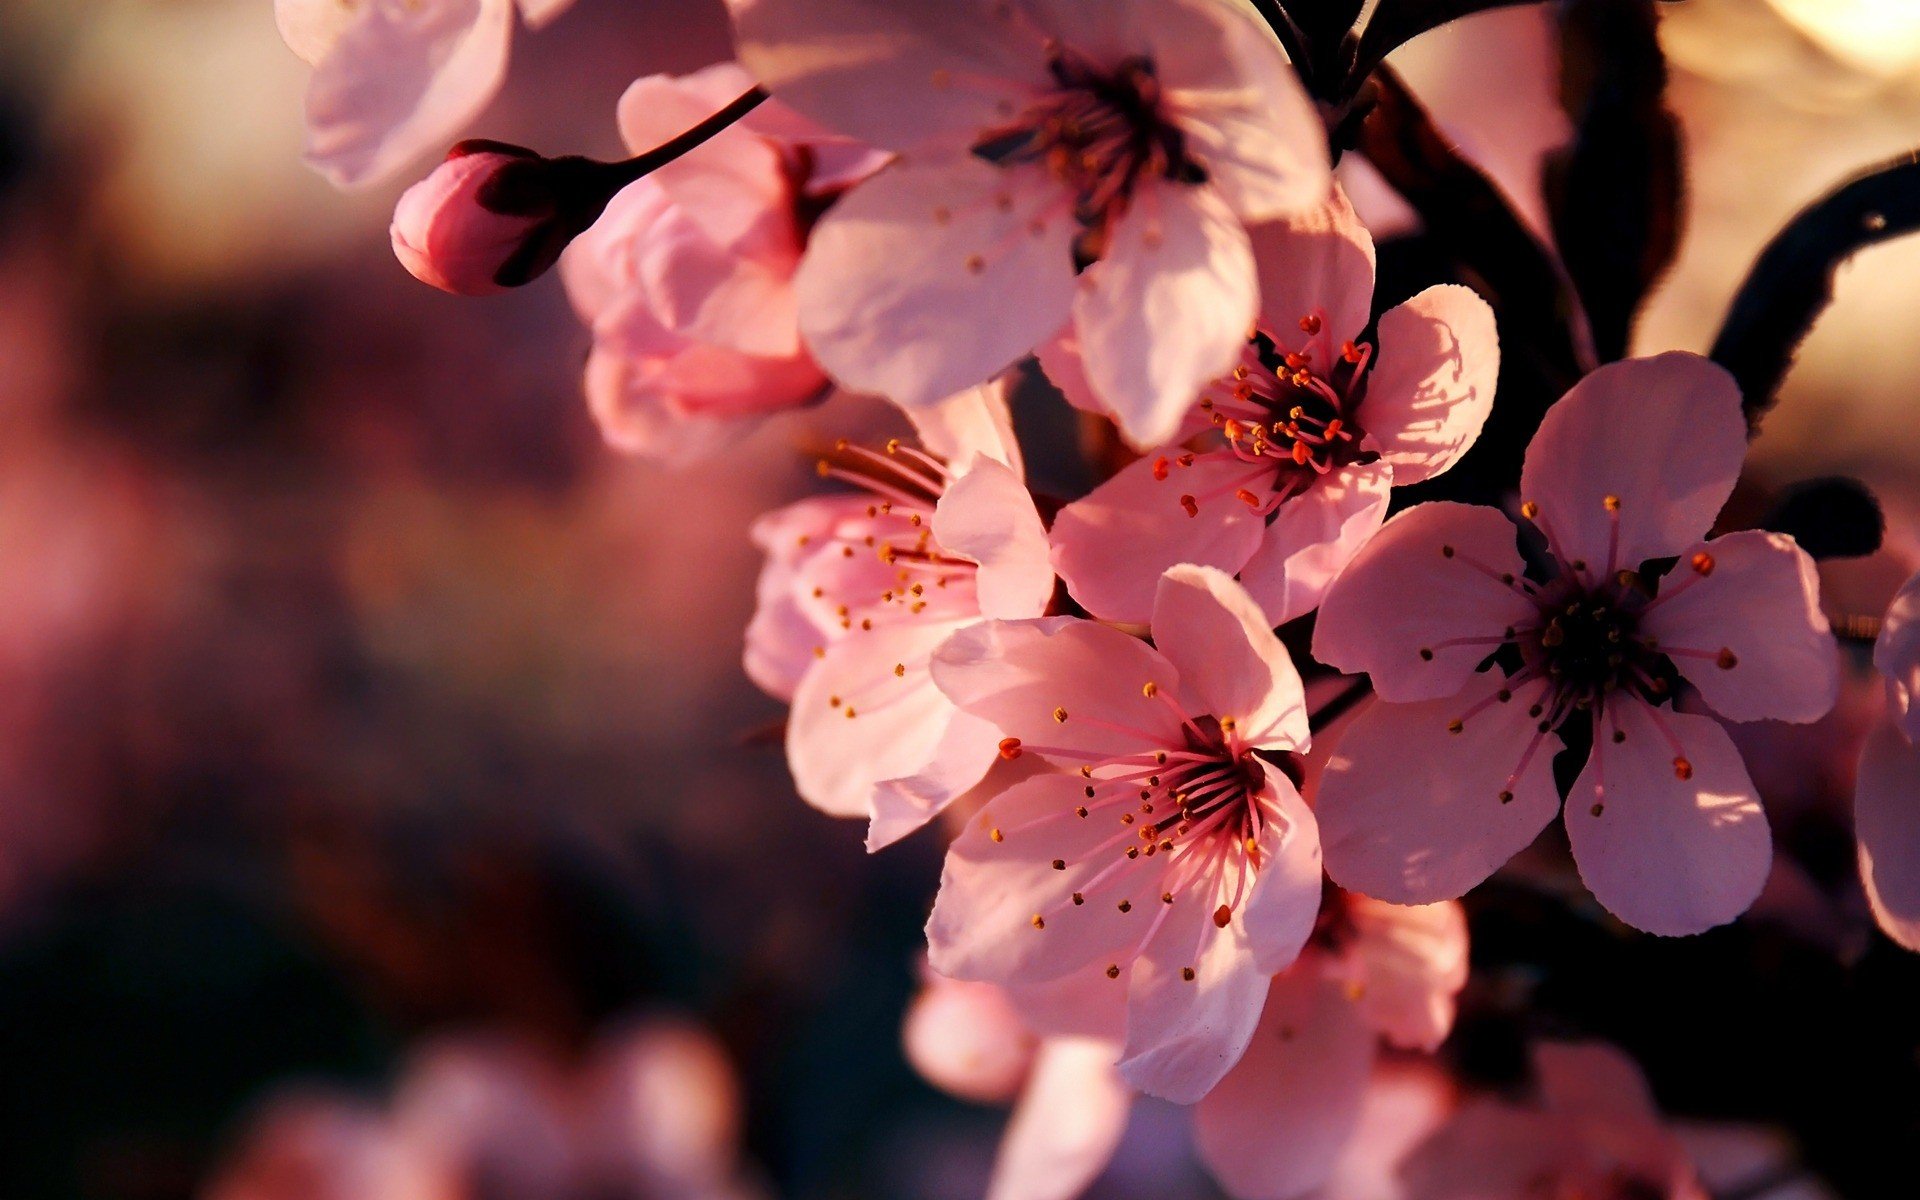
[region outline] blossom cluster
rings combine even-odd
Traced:
[[[1071,1196],[1112,1154],[1136,1092],[1192,1106],[1196,1145],[1221,1184],[1239,1197],[1304,1195],[1336,1174],[1391,1057],[1441,1046],[1468,973],[1466,897],[1558,821],[1592,899],[1633,930],[1679,938],[1736,921],[1762,894],[1773,859],[1767,814],[1729,724],[1817,721],[1835,705],[1842,665],[1812,558],[1788,533],[1729,527],[1723,515],[1747,457],[1748,409],[1734,376],[1705,357],[1680,351],[1595,365],[1544,413],[1500,506],[1435,499],[1429,487],[1473,452],[1499,403],[1504,313],[1458,282],[1379,297],[1374,239],[1333,173],[1328,112],[1253,8],[1230,0],[731,0],[739,62],[635,82],[617,114],[629,150],[642,158],[733,103],[751,112],[637,178],[572,171],[513,147],[469,144],[400,201],[393,241],[411,271],[448,291],[494,291],[558,256],[568,296],[593,336],[584,389],[610,444],[661,461],[716,453],[768,418],[844,389],[898,405],[915,432],[873,447],[837,440],[817,458],[830,490],[762,516],[751,535],[766,556],[744,654],[751,679],[788,707],[784,747],[799,796],[826,814],[861,820],[876,852],[932,824],[949,842],[927,928],[927,982],[906,1039],[928,1077],[967,1096],[1020,1100],[1000,1161],[997,1196]],[[369,3],[342,29],[337,5],[279,0],[288,40],[319,67],[310,104],[316,157],[344,179],[380,170],[448,130],[498,76],[510,6]],[[1461,1108],[1447,1126],[1530,1155],[1512,1194],[1580,1194],[1592,1178],[1668,1197],[1700,1194],[1636,1077],[1608,1052],[1544,1047],[1537,1069],[1553,1120]],[[1861,876],[1882,927],[1920,950],[1920,578],[1887,614],[1874,657],[1891,693],[1888,722],[1865,745],[1857,801]],[[1077,498],[1034,490],[1012,412],[1044,391],[1110,435],[1115,469]],[[1439,1142],[1409,1159],[1410,1179],[1453,1171]],[[433,69],[392,83],[402,55]]]

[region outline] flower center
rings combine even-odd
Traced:
[[[871,495],[863,520],[841,521],[828,538],[848,565],[834,576],[837,586],[814,585],[812,599],[831,604],[841,630],[871,630],[877,624],[908,618],[934,619],[978,614],[973,582],[978,568],[973,561],[946,553],[932,536],[933,509],[952,479],[941,460],[896,440],[887,443],[884,454],[842,441],[816,463],[818,474],[857,486]]]
[[[1151,60],[1131,57],[1112,68],[1101,67],[1071,49],[1057,44],[1050,47],[1048,66],[1055,85],[1007,124],[986,130],[973,146],[973,153],[997,165],[1039,164],[1074,195],[1075,217],[1084,230],[1075,250],[1083,267],[1103,256],[1114,223],[1126,213],[1139,186],[1153,178],[1180,184],[1200,184],[1208,178],[1205,170],[1189,153],[1184,134],[1171,116]]]

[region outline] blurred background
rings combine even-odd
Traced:
[[[392,261],[384,226],[401,184],[343,196],[301,165],[303,66],[278,39],[269,0],[0,0],[0,1197],[171,1200],[296,1168],[260,1150],[262,1122],[320,1095],[325,1136],[365,1143],[352,1117],[408,1092],[442,1060],[548,1094],[586,1090],[633,1030],[682,1107],[702,1097],[713,1117],[687,1136],[731,1157],[742,1196],[960,1198],[979,1196],[1003,1114],[944,1098],[916,1080],[896,1048],[941,847],[929,836],[868,859],[859,834],[795,800],[771,728],[781,715],[737,665],[757,562],[744,533],[755,514],[810,490],[809,431],[858,432],[884,416],[849,403],[774,423],[719,462],[675,468],[621,459],[602,446],[578,393],[587,340],[552,278],[505,298],[460,301],[417,285]],[[1637,349],[1706,348],[1753,254],[1792,212],[1860,167],[1920,144],[1920,5],[1903,0],[1688,0],[1667,8],[1663,33],[1691,173],[1684,245],[1637,333]],[[1846,573],[1861,612],[1877,612],[1915,546],[1920,240],[1871,250],[1848,269],[1755,453],[1763,482],[1847,471],[1871,480],[1890,501],[1894,552]],[[1840,1195],[1913,1195],[1869,1147],[1916,1136],[1910,1101],[1875,1108],[1876,1080],[1821,1072],[1817,1032],[1791,1027],[1794,996],[1716,996],[1712,959],[1652,947],[1643,965],[1666,981],[1659,997],[1612,995],[1617,979],[1573,978],[1589,1008],[1667,1006],[1684,1019],[1641,1047],[1690,1047],[1654,1084],[1672,1106],[1787,1123]],[[613,102],[635,75],[695,68],[729,55],[721,0],[581,0],[548,30],[517,39],[508,87],[475,131],[550,151],[616,156]],[[1528,8],[1480,16],[1419,40],[1394,60],[1449,131],[1539,221],[1538,163],[1567,133],[1554,97],[1551,22]],[[1173,1111],[1145,1105],[1099,1197],[1212,1197]],[[1805,797],[1819,762],[1781,770],[1775,802],[1805,805],[1829,877],[1849,869],[1844,817]],[[1495,916],[1490,945],[1538,932],[1525,909]],[[1912,1023],[1866,996],[1849,1020]],[[1820,1114],[1854,1086],[1846,1123]],[[545,1195],[502,1185],[475,1198]]]

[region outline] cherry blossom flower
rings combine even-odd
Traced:
[[[964,714],[1000,730],[1004,756],[1035,755],[1055,769],[1015,785],[993,798],[952,844],[928,930],[933,969],[954,978],[1028,986],[1083,972],[1102,972],[1129,1001],[1123,1075],[1142,1091],[1189,1103],[1204,1095],[1238,1059],[1253,1036],[1270,977],[1294,959],[1312,930],[1320,898],[1319,844],[1314,819],[1287,774],[1254,752],[1297,753],[1307,749],[1308,724],[1301,684],[1289,657],[1243,589],[1213,568],[1179,567],[1163,579],[1152,623],[1156,648],[1108,626],[1071,618],[985,622],[957,633],[934,655],[934,678]]]
[[[531,26],[540,27],[571,5],[572,0],[274,0],[281,35],[295,54],[315,68],[306,99],[307,161],[338,187],[371,184],[392,176],[412,160],[451,141],[491,100],[504,80],[515,12]]]
[[[1491,1100],[1469,1102],[1413,1152],[1400,1168],[1409,1200],[1531,1200],[1538,1197],[1590,1197],[1594,1200],[1708,1200],[1680,1139],[1663,1122],[1639,1067],[1617,1050],[1597,1043],[1543,1043],[1533,1050],[1539,1105],[1522,1107]]]
[[[1869,734],[1861,753],[1854,798],[1859,870],[1875,918],[1886,934],[1907,949],[1920,951],[1920,748],[1920,707],[1913,702],[1920,685],[1920,575],[1916,575],[1903,586],[1889,608],[1874,650],[1874,665],[1886,680],[1887,719]]]
[[[1228,1193],[1251,1200],[1279,1200],[1313,1191],[1342,1169],[1351,1171],[1364,1110],[1378,1097],[1380,1044],[1431,1052],[1451,1029],[1455,997],[1466,980],[1466,924],[1458,904],[1397,907],[1347,893],[1332,892],[1307,950],[1273,982],[1257,1032],[1245,1056],[1191,1112],[1196,1150]],[[1126,1128],[1133,1092],[1114,1068],[1121,1051],[1124,999],[1110,984],[1100,992],[1074,976],[1041,989],[1013,991],[931,976],[908,1018],[909,1046],[969,1047],[972,1070],[957,1070],[954,1050],[912,1056],[930,1082],[968,1098],[993,1099],[1009,1093],[1008,1068],[1023,1063],[1017,1103],[998,1156],[989,1200],[1064,1200],[1077,1195],[1106,1167]],[[1047,1035],[1034,1047],[1034,1030]]]
[[[1479,297],[1461,286],[1433,286],[1385,313],[1378,322],[1378,346],[1357,341],[1368,324],[1374,279],[1374,244],[1339,190],[1326,206],[1253,232],[1265,314],[1243,343],[1238,363],[1198,392],[1179,429],[1182,441],[1157,448],[1060,513],[1053,529],[1056,565],[1076,599],[1099,618],[1132,623],[1145,622],[1160,572],[1180,562],[1198,562],[1236,574],[1276,626],[1314,609],[1336,573],[1381,526],[1392,486],[1418,483],[1449,469],[1475,442],[1492,405],[1500,362],[1493,313]],[[1041,360],[1072,401],[1100,407],[1083,382],[1089,367],[1070,338],[1043,350]]]
[[[502,292],[550,266],[564,240],[554,228],[555,214],[543,206],[523,212],[518,205],[503,205],[495,198],[515,167],[529,167],[541,161],[530,151],[500,143],[468,142],[457,145],[437,170],[407,190],[397,203],[390,233],[395,256],[416,279],[452,294],[476,296]]]
[[[756,419],[823,396],[828,380],[801,343],[792,280],[812,222],[843,188],[882,165],[884,156],[821,129],[771,100],[705,144],[624,188],[562,258],[562,275],[575,309],[593,331],[594,347],[585,373],[590,408],[612,446],[641,455],[685,457],[729,446]],[[751,89],[753,82],[737,65],[723,62],[683,77],[649,76],[634,83],[619,102],[619,125],[628,148],[637,155],[668,141]]]
[[[1123,0],[1092,6],[1073,0],[732,0],[741,59],[781,100],[830,127],[902,155],[896,164],[854,190],[822,220],[797,277],[803,331],[819,360],[843,383],[917,408],[998,373],[1071,322],[1087,352],[1091,384],[1136,441],[1152,445],[1168,438],[1200,385],[1231,367],[1256,312],[1257,284],[1245,223],[1268,220],[1324,200],[1330,181],[1324,127],[1274,39],[1248,7],[1219,0]]]
[[[789,764],[801,797],[831,815],[870,817],[868,847],[878,849],[917,829],[982,779],[997,760],[1000,735],[988,721],[959,711],[932,681],[929,658],[947,636],[987,618],[1036,617],[1045,611],[1055,589],[1042,522],[1021,479],[1021,464],[1007,419],[1003,383],[970,390],[918,415],[921,435],[931,453],[895,441],[882,453],[844,444],[820,463],[822,475],[855,485],[861,494],[810,499],[766,515],[752,535],[769,556],[758,585],[758,608],[747,632],[746,670],[765,691],[792,702],[786,741]]]
[[[1495,509],[1448,503],[1418,505],[1389,522],[1335,582],[1319,614],[1315,656],[1348,672],[1368,672],[1381,700],[1360,717],[1336,750],[1318,799],[1330,875],[1344,886],[1396,903],[1418,903],[1462,895],[1534,839],[1560,808],[1551,762],[1568,736],[1593,746],[1565,806],[1565,824],[1582,877],[1599,901],[1628,924],[1662,935],[1692,934],[1733,919],[1756,898],[1772,860],[1766,819],[1740,756],[1718,720],[1667,705],[1681,687],[1724,720],[1814,721],[1833,705],[1838,685],[1837,652],[1819,605],[1813,562],[1789,537],[1754,530],[1703,540],[1739,473],[1747,436],[1736,387],[1724,371],[1696,355],[1677,353],[1607,365],[1585,379],[1549,411],[1524,459],[1521,515],[1543,544],[1530,569],[1507,518]]]

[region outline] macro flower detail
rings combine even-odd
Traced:
[[[796,786],[806,801],[833,815],[870,817],[869,848],[879,849],[918,828],[979,781],[998,758],[1000,735],[988,722],[958,710],[935,685],[928,668],[933,651],[950,635],[986,618],[1036,617],[1046,610],[1055,589],[1041,520],[1023,483],[1006,416],[1002,384],[970,390],[921,415],[920,431],[934,454],[895,441],[879,452],[843,443],[819,461],[822,475],[857,487],[861,493],[802,501],[763,517],[753,535],[768,554],[747,639],[747,671],[769,693],[792,701],[785,745]]]
[[[1910,950],[1920,950],[1920,747],[1920,708],[1913,701],[1920,684],[1920,574],[1909,579],[1890,605],[1874,648],[1874,666],[1886,680],[1887,716],[1868,736],[1861,753],[1854,800],[1859,872],[1876,921],[1887,935]]]
[[[696,458],[730,444],[758,419],[824,396],[829,382],[800,341],[793,280],[811,223],[842,189],[884,163],[884,156],[818,128],[771,100],[707,143],[626,186],[561,258],[561,273],[576,311],[595,337],[584,378],[590,408],[610,445],[651,457]],[[618,105],[621,135],[634,155],[659,146],[750,89],[753,81],[735,64],[720,63],[683,77],[650,76],[633,83]]]
[[[1090,383],[1136,441],[1153,444],[1169,436],[1199,385],[1229,368],[1256,311],[1256,280],[1246,226],[1320,202],[1330,186],[1324,127],[1280,49],[1249,9],[1219,0],[1127,0],[1095,7],[1067,0],[932,0],[907,6],[870,0],[732,0],[741,59],[782,101],[823,124],[901,155],[899,162],[855,189],[820,222],[797,277],[803,331],[818,360],[842,383],[916,408],[996,374],[1071,323],[1088,354]]]
[[[1474,444],[1491,408],[1499,369],[1499,341],[1490,307],[1466,287],[1433,286],[1381,315],[1375,343],[1364,342],[1374,285],[1374,244],[1339,190],[1327,205],[1253,231],[1264,315],[1243,342],[1238,363],[1191,396],[1174,442],[1158,447],[1061,512],[1053,529],[1056,566],[1077,600],[1102,619],[1133,623],[1145,621],[1160,572],[1180,562],[1197,562],[1235,573],[1275,626],[1313,610],[1338,571],[1381,526],[1393,486],[1417,483],[1444,472]],[[1083,382],[1093,363],[1084,347],[1066,338],[1042,350],[1041,361],[1069,398],[1084,407],[1103,407]]]
[[[315,68],[306,98],[307,160],[333,183],[343,187],[371,184],[392,176],[413,159],[438,148],[454,136],[493,99],[504,77],[516,11],[530,26],[540,27],[570,6],[571,0],[334,0],[275,0],[275,13],[283,39],[294,53]]]
[[[456,145],[441,166],[405,192],[397,204],[389,233],[396,257],[415,279],[455,295],[481,296],[504,291],[549,268],[570,239],[590,220],[569,212],[561,189],[549,185],[554,165],[522,147],[473,140]]]
[[[1313,929],[1322,889],[1315,819],[1286,773],[1258,753],[1294,755],[1307,747],[1308,725],[1301,684],[1290,659],[1244,591],[1213,568],[1181,567],[1164,578],[1153,617],[1154,647],[1110,627],[1072,618],[985,622],[956,634],[934,656],[934,678],[961,711],[1003,733],[1002,754],[1035,756],[1052,769],[999,793],[952,843],[928,930],[932,966],[951,978],[1030,986],[1081,972],[1103,973],[1127,998],[1123,1075],[1135,1088],[1186,1103],[1205,1095],[1247,1048],[1272,975],[1293,961]]]
[[[1739,472],[1747,435],[1736,388],[1720,367],[1679,352],[1600,368],[1550,409],[1524,460],[1520,514],[1537,540],[1524,558],[1507,517],[1492,509],[1447,503],[1422,504],[1391,520],[1332,586],[1315,629],[1315,656],[1345,671],[1368,673],[1380,698],[1341,740],[1318,796],[1330,875],[1342,885],[1394,903],[1420,903],[1462,895],[1533,840],[1561,807],[1550,763],[1565,744],[1592,746],[1565,803],[1565,824],[1582,876],[1597,899],[1623,921],[1655,934],[1692,934],[1734,919],[1758,895],[1772,859],[1766,819],[1740,756],[1717,720],[1672,704],[1683,691],[1725,720],[1814,721],[1832,706],[1838,687],[1838,655],[1819,604],[1812,562],[1788,537],[1752,530],[1703,541]]]

